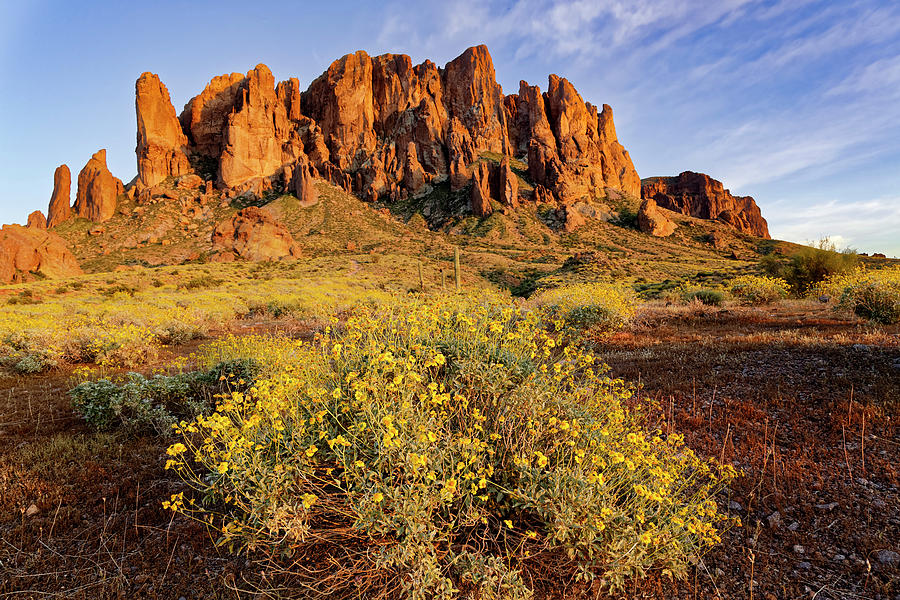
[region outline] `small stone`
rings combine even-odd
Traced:
[[[799,522],[795,521],[788,526],[789,531],[797,531],[799,528]]]
[[[729,510],[737,511],[739,512],[743,510],[741,504],[737,502],[732,500],[733,501],[729,501],[728,506]]]
[[[846,556],[842,554],[835,554],[832,560],[836,562],[842,562],[846,560]]]
[[[804,554],[805,550],[804,546],[798,544],[794,544],[792,548],[793,552],[799,554]]]
[[[817,504],[816,507],[817,508],[822,510],[831,511],[838,507],[840,505],[836,502],[831,502],[829,503]]]
[[[26,509],[25,514],[26,517],[31,517],[37,515],[40,511],[36,505],[32,504]]]
[[[890,567],[895,567],[900,566],[900,553],[889,550],[879,550],[875,556],[876,560],[883,565]]]
[[[851,347],[855,350],[860,351],[869,351],[872,347],[864,344],[855,344]]]
[[[767,517],[767,521],[769,526],[773,528],[778,527],[781,523],[781,516],[779,512],[775,511]]]
[[[808,570],[811,569],[811,565],[809,562],[803,561],[797,564],[798,569],[804,570]]]

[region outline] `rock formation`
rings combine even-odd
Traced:
[[[487,162],[479,162],[474,170],[470,195],[472,212],[479,217],[485,217],[489,215],[493,212],[493,208],[491,204],[491,170]]]
[[[744,233],[768,239],[770,238],[766,221],[762,216],[759,208],[752,197],[735,197],[720,182],[704,174],[687,171],[675,177],[656,177],[642,181],[641,196],[646,199],[652,199],[661,207],[690,216],[707,219],[717,219]]]
[[[104,222],[115,214],[117,195],[123,191],[123,183],[111,174],[106,165],[106,150],[102,149],[93,155],[79,174],[76,199],[74,210],[77,216],[89,219],[95,222]]]
[[[33,212],[28,215],[26,227],[30,229],[47,229],[47,220],[43,213],[38,210]]]
[[[41,229],[24,227],[17,225],[4,225],[0,231],[0,283],[16,283],[34,279],[36,273],[49,278],[67,277],[83,273],[77,262],[62,238],[52,232]]]
[[[182,129],[171,102],[168,91],[157,75],[145,71],[135,83],[136,98],[135,102],[137,121],[137,145],[136,149],[138,176],[137,182],[139,186],[152,187],[170,176],[179,176],[189,172],[191,168],[187,153],[188,140]]]
[[[289,182],[287,188],[299,199],[302,206],[313,206],[317,201],[318,195],[308,161],[304,156],[295,165],[287,168],[286,179]]]
[[[676,228],[676,224],[662,213],[654,200],[649,198],[643,200],[640,206],[637,216],[637,220],[638,228],[643,232],[658,237],[666,237],[672,234]]]
[[[47,216],[47,227],[51,228],[67,220],[71,217],[72,212],[70,204],[71,202],[71,176],[70,171],[67,165],[63,164],[56,168],[54,175],[54,187],[49,204]]]
[[[301,94],[297,78],[276,84],[270,70],[261,64],[246,74],[223,75],[212,80],[202,92],[187,104],[179,119],[188,139],[188,153],[216,162],[220,189],[269,189],[254,182],[260,179],[290,187],[302,159],[307,158],[310,172],[368,200],[393,201],[423,192],[448,178],[453,192],[472,184],[475,171],[487,152],[492,159],[514,158],[529,159],[529,175],[545,189],[544,201],[567,203],[604,197],[607,186],[637,196],[640,183],[627,153],[618,142],[609,106],[600,111],[584,102],[567,80],[551,75],[548,93],[522,82],[518,95],[504,96],[496,78],[492,60],[485,45],[470,48],[441,69],[429,61],[414,66],[408,56],[389,54],[373,57],[362,51],[339,58]],[[490,186],[491,198],[509,207],[518,204],[518,180],[506,161]],[[479,200],[485,211],[490,204]]]
[[[267,210],[252,206],[240,211],[232,218],[218,224],[214,230],[211,238],[213,249],[218,252],[213,257],[214,261],[229,262],[239,258],[251,261],[266,261],[300,257],[301,250],[287,229]]]

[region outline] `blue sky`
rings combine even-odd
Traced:
[[[740,0],[694,1],[654,0],[448,0],[432,3],[306,2],[53,2],[0,0],[0,214],[0,222],[23,222],[29,211],[47,208],[55,166],[66,162],[75,176],[94,151],[107,147],[110,169],[126,182],[136,174],[134,82],[143,70],[158,73],[170,91],[177,111],[214,76],[267,63],[279,80],[296,75],[304,88],[336,58],[353,51],[407,53],[417,62],[429,58],[441,66],[473,44],[486,43],[491,50],[500,83],[507,93],[517,91],[520,78],[545,87],[549,72],[569,78],[587,101],[613,106],[618,133],[642,177],[701,170],[724,182],[734,193],[756,197],[774,237],[802,242],[827,236],[864,251],[900,256],[900,3],[893,1]]]

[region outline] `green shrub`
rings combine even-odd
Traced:
[[[454,598],[458,590],[479,598],[527,598],[533,573],[554,564],[554,577],[601,578],[604,586],[621,589],[627,580],[657,569],[681,577],[703,549],[719,541],[719,516],[713,496],[733,478],[733,469],[698,459],[675,433],[664,438],[647,429],[631,387],[610,378],[596,357],[546,332],[557,311],[524,310],[497,296],[453,297],[400,300],[394,307],[355,310],[340,330],[330,329],[314,344],[278,337],[225,338],[200,352],[211,359],[242,355],[258,360],[263,369],[252,388],[223,399],[212,414],[179,424],[180,440],[168,448],[168,466],[211,503],[205,505],[177,493],[163,505],[217,528],[223,545],[290,556],[293,565],[321,553],[323,539],[332,547],[360,547],[356,561],[334,561],[334,581],[345,581],[359,598],[399,591],[409,598]],[[544,556],[537,566],[528,556]]]
[[[725,296],[721,291],[706,289],[701,289],[689,292],[684,296],[684,300],[688,302],[696,300],[705,305],[714,306],[720,306],[724,301]]]
[[[612,284],[600,283],[587,283],[554,288],[542,291],[533,296],[530,302],[532,306],[547,311],[552,319],[559,319],[569,326],[577,329],[598,328],[609,330],[620,329],[629,323],[634,316],[635,304],[633,293],[626,288]]]
[[[855,268],[858,262],[858,256],[855,250],[849,248],[839,252],[835,245],[826,238],[811,246],[803,248],[791,256],[787,264],[781,267],[777,273],[773,273],[785,280],[793,293],[798,296],[802,296],[808,293],[819,283],[832,276],[851,271]]]
[[[222,363],[207,371],[182,373],[174,375],[155,375],[149,378],[137,373],[128,373],[124,381],[118,384],[106,379],[82,382],[69,391],[74,408],[92,428],[103,431],[122,429],[131,433],[146,433],[153,432],[160,435],[171,435],[172,426],[179,418],[193,418],[211,409],[212,399],[215,394],[232,389],[247,389],[256,373],[252,361],[237,361],[232,363]]]
[[[788,293],[788,284],[782,279],[764,276],[746,275],[732,279],[729,285],[731,294],[743,304],[748,305],[764,305],[771,304],[786,297]]]

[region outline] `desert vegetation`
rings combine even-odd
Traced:
[[[133,270],[15,286],[6,298],[2,355],[8,389],[52,394],[58,416],[13,426],[55,431],[43,448],[4,454],[7,508],[18,508],[21,518],[1,524],[23,549],[32,526],[69,501],[45,481],[69,478],[58,457],[79,455],[116,469],[126,445],[134,462],[126,468],[161,483],[147,498],[132,488],[132,500],[159,529],[137,530],[143,552],[170,552],[171,528],[210,545],[200,552],[254,562],[250,571],[234,563],[212,581],[223,589],[240,589],[251,571],[255,593],[280,594],[292,589],[338,597],[358,593],[412,597],[549,597],[560,580],[572,594],[613,594],[661,586],[678,594],[704,586],[725,585],[739,595],[753,585],[726,567],[705,574],[737,547],[746,554],[750,538],[774,545],[772,513],[795,514],[771,503],[788,480],[801,476],[785,463],[764,479],[777,451],[767,438],[755,450],[729,422],[725,406],[756,414],[738,390],[700,363],[666,381],[634,364],[659,371],[655,356],[680,365],[684,343],[700,361],[707,334],[735,352],[784,353],[775,365],[796,353],[831,353],[857,346],[896,356],[897,269],[858,269],[829,276],[805,297],[795,299],[785,281],[760,274],[683,283],[664,300],[641,300],[633,287],[612,282],[542,285],[526,300],[492,289],[488,282],[417,291],[418,270],[409,262],[405,279],[353,278],[348,274],[321,275],[302,265],[196,265]],[[845,395],[853,393],[867,419],[869,451],[855,450],[891,499],[890,450],[878,441],[892,436],[891,363],[862,380],[849,373]],[[891,590],[889,571],[887,548],[869,540],[872,589]],[[756,329],[792,313],[818,315],[805,330],[786,324]],[[132,579],[90,578],[105,591]],[[53,429],[68,411],[84,425]],[[68,519],[62,530],[97,536]],[[794,496],[792,502],[816,507],[819,497]],[[770,358],[755,358],[743,368],[763,368]],[[717,323],[721,331],[706,334],[701,323]],[[179,565],[174,574],[199,584]],[[26,583],[13,567],[13,588]],[[860,469],[847,454],[844,470]]]

